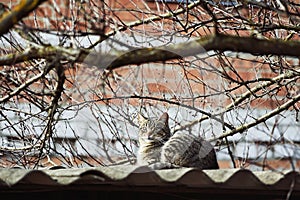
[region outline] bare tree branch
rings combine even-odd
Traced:
[[[291,79],[295,77],[297,78],[300,74],[300,70],[296,70],[292,70],[273,78],[267,81],[265,81],[253,87],[249,90],[242,94],[237,98],[230,104],[225,107],[224,110],[211,116],[207,115],[196,120],[189,122],[189,123],[179,127],[175,129],[175,132],[188,128],[204,121],[208,119],[212,116],[218,116],[230,111],[234,108],[240,105],[241,103],[250,98],[250,96],[276,83],[280,83],[283,80],[287,79]]]
[[[299,106],[299,61],[300,53],[299,30],[299,4],[291,1],[269,0],[265,2],[242,0],[232,4],[221,1],[184,1],[180,2],[158,1],[119,0],[113,1],[62,1],[50,0],[28,16],[28,14],[46,0],[20,0],[20,4],[8,11],[19,0],[11,0],[9,4],[0,3],[0,138],[1,167],[13,166],[34,167],[59,164],[67,166],[83,166],[108,165],[124,158],[129,161],[136,157],[138,130],[134,118],[135,112],[142,112],[150,117],[157,116],[162,112],[170,112],[170,127],[204,137],[212,136],[216,140],[225,138],[220,144],[220,153],[225,153],[235,167],[244,167],[248,164],[260,166],[264,169],[273,169],[269,165],[269,151],[273,153],[274,145],[291,145],[294,152],[298,151],[299,145],[298,141],[288,138],[298,130]],[[248,128],[251,136],[253,128],[259,130],[258,140],[246,136]],[[257,144],[257,155],[251,155],[249,148],[253,143]],[[289,161],[295,161],[288,147],[283,147],[288,153]],[[241,133],[243,140],[237,140],[231,135]],[[297,113],[295,123],[293,114],[289,115],[293,111]],[[260,115],[267,108],[268,114]],[[261,158],[266,158],[260,165]],[[265,141],[259,141],[264,136]],[[267,121],[273,117],[277,119]],[[236,54],[230,52],[242,52]]]
[[[222,51],[220,52],[228,51],[250,53],[256,55],[272,55],[293,56],[295,57],[300,56],[300,41],[291,41],[273,40],[259,39],[251,37],[244,37],[225,35],[219,34],[201,38],[190,42],[182,43],[159,48],[149,48],[139,49],[126,53],[122,52],[108,67],[108,69],[114,69],[123,66],[131,64],[141,64],[146,62],[144,61],[151,62],[164,61],[179,58],[196,55],[204,53],[208,51]]]
[[[277,108],[262,116],[252,122],[245,124],[242,125],[232,130],[226,132],[220,135],[216,138],[210,139],[210,141],[212,141],[224,138],[230,136],[231,136],[237,133],[241,133],[246,130],[259,124],[264,122],[278,114],[286,110],[287,110],[297,102],[299,102],[300,100],[300,94],[298,94],[288,101],[281,105],[277,107]]]
[[[27,16],[30,12],[34,10],[42,3],[47,0],[21,0],[20,4],[14,7],[11,11],[6,11],[8,12],[4,13],[0,19],[0,36],[8,32],[10,28],[11,28],[23,18]]]
[[[176,9],[178,10],[170,12],[172,11],[167,12],[164,14],[160,14],[141,20],[139,20],[128,23],[125,24],[127,25],[118,28],[118,29],[111,31],[105,35],[104,39],[105,39],[121,31],[123,31],[127,29],[142,25],[143,24],[147,24],[151,22],[159,21],[159,20],[171,18],[184,13],[185,12],[190,9],[192,9],[204,3],[200,0],[201,1],[197,1],[190,3],[187,7]],[[93,47],[103,41],[102,40],[102,39],[98,41],[91,47]]]
[[[278,55],[295,57],[300,56],[300,41],[290,41],[258,39],[251,37],[242,37],[218,34],[201,38],[196,40],[162,47],[144,48],[137,49],[130,51],[120,51],[113,54],[104,54],[86,50],[79,50],[53,46],[47,47],[31,47],[24,52],[11,54],[0,57],[0,65],[6,65],[13,64],[34,59],[52,59],[56,56],[60,56],[62,60],[73,62],[85,62],[99,67],[100,68],[105,68],[112,70],[123,66],[135,64],[137,65],[152,62],[159,62],[201,54],[210,51],[229,51],[249,53],[256,55]]]
[[[5,96],[1,98],[0,99],[0,103],[5,103],[7,101],[12,97],[19,94],[21,92],[30,85],[34,83],[45,76],[54,66],[52,65],[47,65],[44,71],[28,80],[21,85],[13,91],[8,94]]]

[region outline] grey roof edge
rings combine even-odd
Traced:
[[[300,191],[300,179],[299,172],[289,171],[282,173],[267,171],[254,172],[243,169],[230,169],[208,170],[202,170],[191,168],[168,169],[152,171],[151,169],[145,166],[130,166],[99,167],[71,169],[41,170],[11,169],[0,169],[0,188],[7,187],[12,188],[19,185],[59,186],[66,186],[71,185],[76,186],[84,184],[95,185],[102,185],[106,184],[113,185],[142,186],[167,186],[171,184],[180,185],[184,185],[188,187],[199,188],[217,188],[221,187],[225,188],[244,189],[261,189],[272,188],[280,190],[288,190],[293,183],[293,190]]]

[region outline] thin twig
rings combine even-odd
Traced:
[[[270,86],[275,83],[279,83],[281,81],[285,79],[289,79],[299,75],[300,73],[300,69],[296,69],[298,70],[289,71],[286,73],[282,74],[267,81],[265,81],[261,83],[242,94],[239,98],[235,99],[232,103],[226,106],[224,110],[218,113],[214,114],[214,116],[218,116],[223,114],[223,113],[231,111],[234,108],[239,105],[244,101],[249,98],[252,94],[256,93]],[[207,115],[199,119],[195,120],[175,129],[175,132],[181,130],[183,130],[189,127],[193,126],[206,120],[209,119],[209,116]]]
[[[226,137],[231,136],[237,133],[241,133],[246,130],[259,124],[282,112],[286,110],[292,106],[297,102],[300,101],[300,94],[299,94],[295,96],[290,100],[283,104],[279,106],[275,109],[264,115],[260,117],[256,120],[252,122],[242,125],[232,130],[226,132],[215,138],[211,138],[210,141],[218,140]]]

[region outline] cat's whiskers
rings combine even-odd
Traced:
[[[149,137],[143,136],[145,137],[140,137],[140,141],[142,141],[142,143],[149,144],[149,145],[153,145],[153,143],[155,143],[163,145],[167,140],[164,138],[160,138],[150,139]],[[144,144],[139,144],[142,145]]]

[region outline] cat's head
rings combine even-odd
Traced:
[[[140,142],[147,143],[158,143],[162,144],[167,141],[170,137],[171,135],[168,123],[168,119],[169,117],[167,113],[163,113],[160,118],[146,118],[140,114],[138,114],[139,132],[139,138]]]

